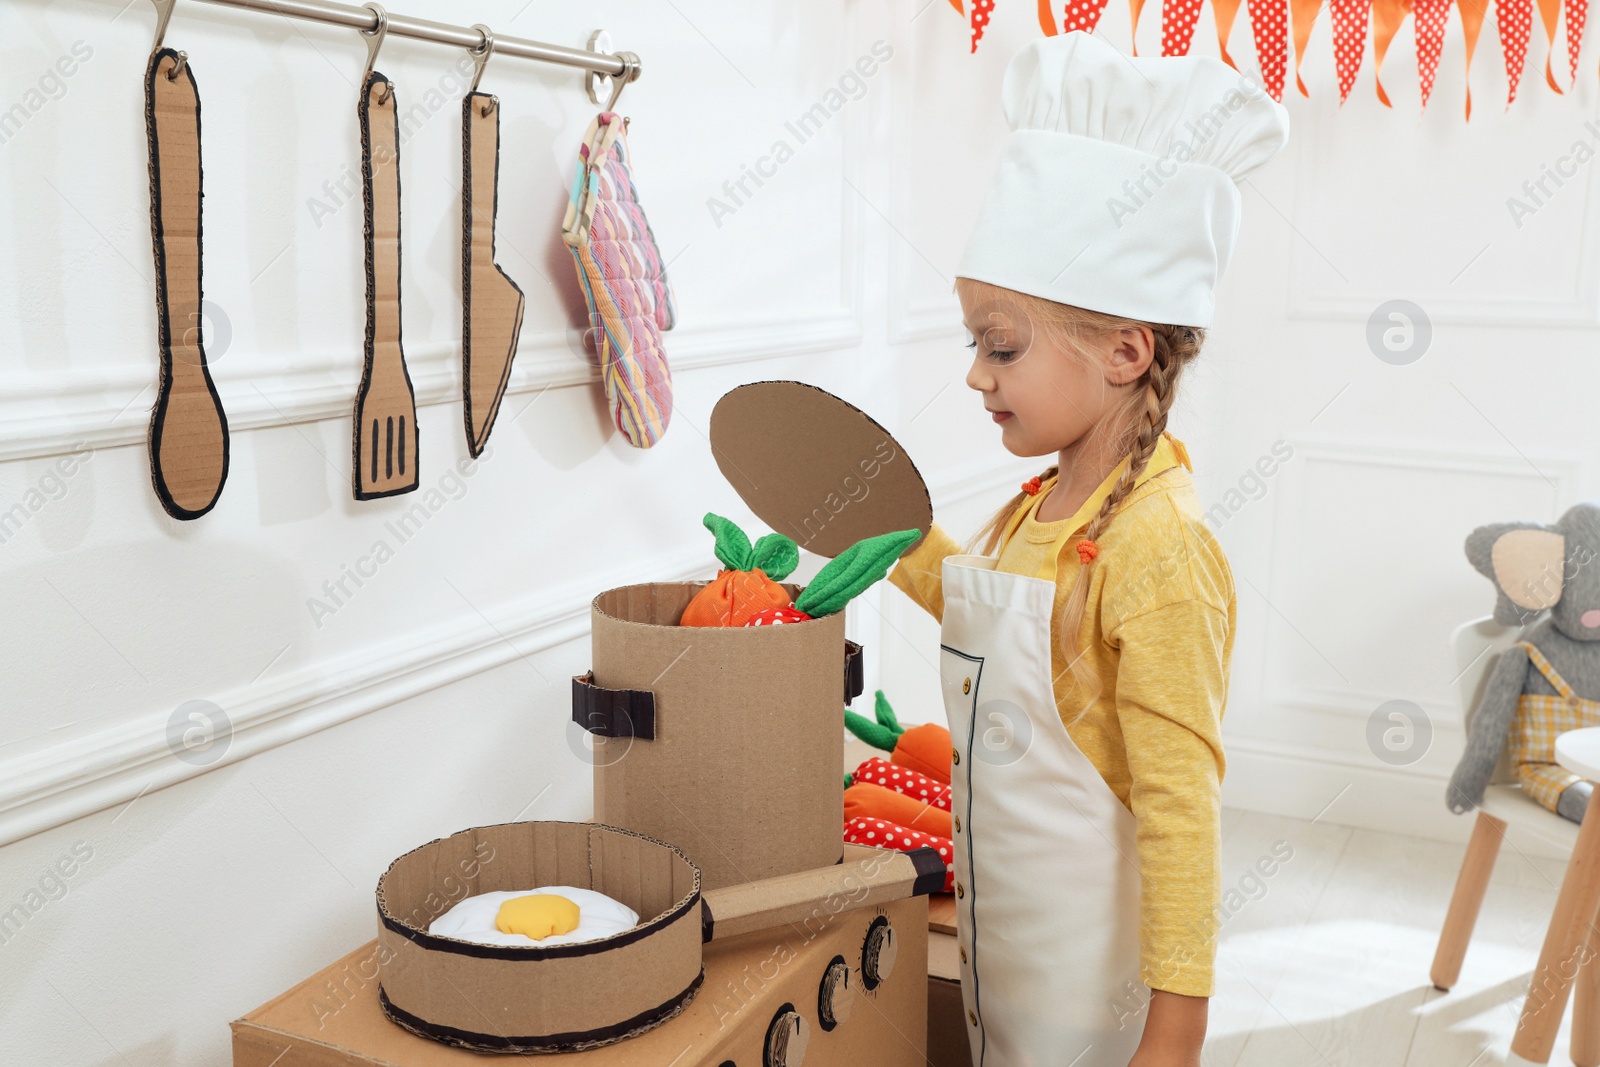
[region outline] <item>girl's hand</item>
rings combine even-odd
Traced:
[[[1200,1067],[1202,1047],[1205,1035],[1209,1002],[1207,998],[1187,996],[1162,990],[1152,990],[1148,1009],[1149,1013],[1140,1043],[1128,1067]]]

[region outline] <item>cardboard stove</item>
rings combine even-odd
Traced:
[[[592,600],[592,670],[573,679],[573,720],[594,736],[594,816],[591,822],[534,821],[475,827],[429,842],[396,859],[377,884],[378,938],[232,1024],[235,1067],[482,1064],[485,1053],[542,1053],[584,1067],[642,1064],[682,1067],[820,1067],[836,1064],[921,1065],[927,1062],[928,895],[943,888],[945,864],[932,848],[904,852],[843,844],[843,705],[862,690],[861,648],[844,637],[844,613],[775,626],[726,628],[677,626],[684,605],[707,582],[666,582],[607,589]],[[739,386],[720,399],[711,416],[710,441],[721,472],[762,522],[813,552],[832,557],[866,536],[931,525],[929,493],[909,457],[882,427],[850,404],[805,383],[776,381]],[[638,911],[639,925],[603,939],[551,946],[494,946],[427,933],[431,921],[467,895],[560,884],[595,889]]]

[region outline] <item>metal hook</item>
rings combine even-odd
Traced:
[[[634,53],[625,51],[616,53],[617,58],[623,61],[624,67],[623,71],[616,75],[612,75],[613,85],[613,91],[605,110],[614,111],[621,94],[626,85],[639,77],[642,68],[641,59]]]
[[[487,25],[479,23],[471,27],[480,32],[483,38],[482,44],[468,50],[475,63],[475,72],[469,91],[469,95],[477,92],[483,74],[489,60],[493,55],[495,44],[494,35]],[[487,116],[498,102],[492,97],[490,102],[480,106],[480,116]]]
[[[151,53],[153,54],[162,47],[166,30],[174,8],[176,0],[152,0],[158,17]]]
[[[176,0],[152,0],[158,17],[151,53],[153,55],[161,49]],[[179,50],[175,64],[167,73],[168,80],[174,80],[186,65],[187,53]]]
[[[374,69],[375,60],[380,50],[388,29],[388,17],[385,9],[378,3],[370,2],[362,5],[373,13],[377,20],[374,30],[357,30],[367,41],[367,56],[366,67],[361,84],[364,92]],[[384,93],[378,98],[378,104],[386,103],[392,94],[392,83],[386,83]]]

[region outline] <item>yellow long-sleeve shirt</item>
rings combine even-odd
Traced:
[[[1088,601],[1075,646],[1102,680],[1099,694],[1081,691],[1061,650],[1055,622],[1051,634],[1055,699],[1069,735],[1136,819],[1137,862],[1141,876],[1140,920],[1141,978],[1148,987],[1193,996],[1212,996],[1220,897],[1220,785],[1226,767],[1220,734],[1236,620],[1235,587],[1225,555],[1204,521],[1183,443],[1165,433],[1147,466],[1098,541],[1100,551],[1091,569]],[[1125,459],[1070,518],[1041,524],[1035,513],[1056,479],[1047,480],[1023,506],[998,554],[997,570],[1037,576],[1064,526],[1073,532],[1057,560],[1056,621],[1080,568],[1075,545],[1129,462]],[[943,619],[942,560],[967,550],[935,523],[921,544],[897,562],[888,579],[936,617]]]

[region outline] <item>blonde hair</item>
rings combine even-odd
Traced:
[[[970,303],[1003,307],[1019,315],[1032,326],[1035,343],[1041,335],[1052,337],[1070,357],[1085,361],[1091,357],[1086,341],[1103,338],[1125,328],[1144,326],[1153,332],[1153,358],[1145,374],[1130,387],[1126,400],[1090,429],[1089,436],[1110,435],[1110,453],[1130,457],[1130,462],[1087,527],[1084,539],[1097,540],[1111,521],[1149,461],[1165,429],[1182,371],[1199,353],[1205,338],[1204,328],[1152,323],[1080,308],[965,278],[956,278],[956,288]],[[1076,682],[1091,694],[1074,718],[1082,716],[1099,692],[1098,678],[1077,648],[1077,634],[1085,615],[1093,560],[1082,564],[1058,620],[1061,649]],[[966,551],[993,555],[1008,521],[1029,495],[1019,490],[973,537]],[[1042,482],[1058,473],[1058,465],[1052,465],[1039,475]]]

